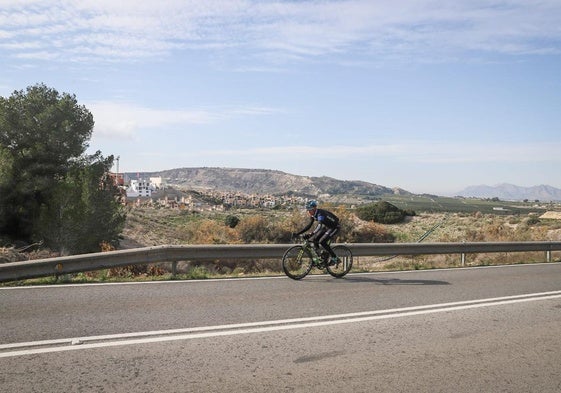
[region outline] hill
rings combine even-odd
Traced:
[[[275,170],[204,167],[196,168],[180,168],[140,174],[142,178],[161,176],[169,185],[182,188],[240,192],[248,194],[270,194],[277,195],[289,193],[314,197],[320,196],[351,195],[369,197],[398,194],[402,195],[411,193],[401,189],[394,189],[362,181],[355,181],[339,180],[328,177],[311,177],[295,175]],[[135,178],[137,173],[127,173],[128,177]]]
[[[505,183],[492,186],[482,185],[474,186],[470,186],[459,192],[457,195],[466,197],[487,198],[498,198],[502,200],[520,201],[527,200],[532,201],[537,200],[542,201],[561,201],[561,190],[547,185],[542,185],[530,187],[522,187],[510,184]]]

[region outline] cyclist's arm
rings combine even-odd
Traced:
[[[318,222],[318,224],[314,230],[313,229],[312,235],[313,235],[323,230],[326,226],[322,222]]]
[[[310,218],[310,221],[307,226],[300,231],[296,233],[295,232],[295,236],[298,236],[309,230],[312,226],[314,222],[314,217]]]

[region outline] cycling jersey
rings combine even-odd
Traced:
[[[307,226],[299,232],[294,234],[296,236],[300,235],[310,229],[313,225],[314,221],[318,221],[318,224],[311,234],[306,235],[313,242],[316,248],[318,248],[320,244],[329,253],[332,258],[338,258],[329,244],[330,240],[338,234],[340,230],[339,218],[334,214],[326,210],[316,208],[313,216],[310,216],[310,220]]]
[[[322,224],[331,229],[332,229],[336,228],[339,224],[339,218],[334,214],[329,211],[321,209],[316,209],[316,211],[312,219],[318,221],[319,224]]]
[[[329,211],[321,209],[316,209],[316,210],[313,216],[310,216],[310,221],[307,226],[295,235],[299,235],[310,229],[315,221],[317,221],[318,225],[314,231],[317,232],[323,228],[334,229],[339,227],[339,218],[334,214]]]

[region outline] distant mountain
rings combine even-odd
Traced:
[[[136,178],[138,174],[143,178],[161,176],[169,185],[192,189],[199,189],[223,191],[236,191],[248,194],[283,194],[292,193],[298,195],[318,196],[327,194],[332,195],[345,195],[378,196],[390,194],[411,194],[406,191],[398,188],[394,189],[362,181],[353,181],[339,180],[328,177],[309,177],[290,174],[275,170],[203,167],[196,168],[182,168],[146,173],[126,173],[131,178]]]
[[[522,187],[504,183],[493,186],[482,185],[474,186],[470,186],[459,192],[457,195],[466,197],[487,198],[492,198],[496,197],[502,200],[512,200],[517,201],[528,200],[532,201],[537,200],[542,201],[561,201],[561,190],[547,185],[542,185],[530,187]]]

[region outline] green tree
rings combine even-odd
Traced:
[[[64,221],[69,215],[75,218],[75,226],[81,226],[99,237],[99,241],[105,241],[107,236],[91,230],[90,221],[95,220],[101,225],[106,214],[119,216],[118,210],[113,203],[105,204],[102,200],[116,197],[116,190],[106,188],[104,177],[114,157],[104,159],[99,152],[93,156],[85,155],[94,125],[93,115],[83,106],[78,104],[75,95],[62,94],[40,83],[21,91],[16,91],[8,98],[0,97],[0,195],[0,235],[14,240],[31,241],[44,239],[56,247],[76,250],[75,242],[70,240],[81,232]],[[84,248],[89,251],[94,249],[88,245]],[[54,219],[57,211],[59,220]],[[55,221],[49,222],[47,216]]]
[[[38,219],[40,208],[49,197],[54,185],[67,173],[69,163],[82,155],[87,147],[87,143],[92,133],[94,122],[91,113],[84,107],[78,105],[75,96],[67,94],[61,95],[55,90],[40,84],[28,88],[24,91],[15,91],[10,98],[0,98],[0,146],[2,150],[2,168],[11,175],[2,182],[0,192],[1,203],[0,218],[0,231],[18,239],[30,239],[34,230],[33,225]]]
[[[407,213],[388,202],[384,201],[380,201],[380,202],[364,205],[357,208],[357,216],[361,219],[367,221],[372,221],[384,224],[388,224],[397,223],[403,221]]]
[[[51,195],[51,200],[42,206],[39,224],[39,231],[46,242],[64,254],[71,254],[93,252],[99,251],[101,242],[116,246],[125,221],[125,215],[123,207],[115,197],[120,193],[114,182],[107,174],[113,163],[113,157],[104,158],[98,153],[73,163],[66,175],[56,186]]]

